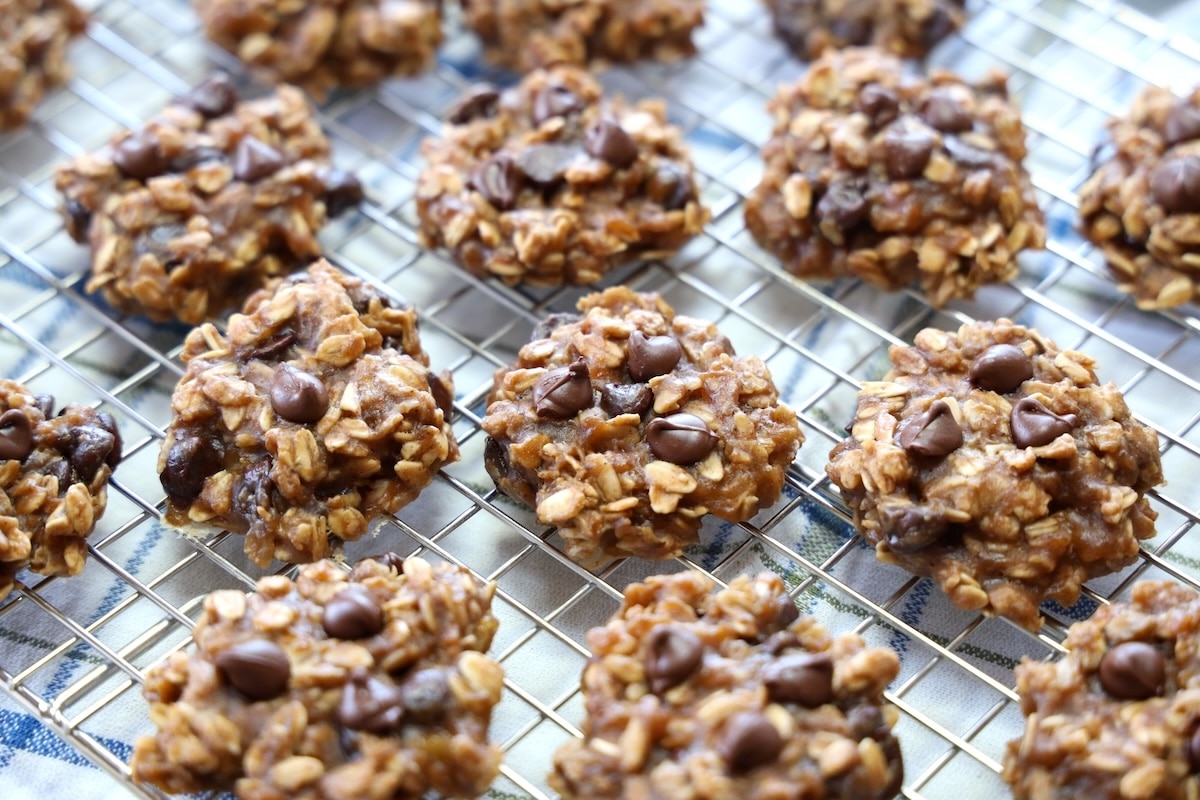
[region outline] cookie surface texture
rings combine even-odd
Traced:
[[[962,26],[965,17],[963,0],[767,0],[776,32],[798,57],[805,60],[815,59],[829,51],[854,46],[872,45],[899,57],[921,58],[942,39]]]
[[[1144,493],[1163,481],[1156,433],[1133,418],[1117,387],[1098,383],[1092,358],[1076,351],[1062,350],[1036,331],[1005,320],[964,325],[955,334],[927,328],[916,335],[913,345],[891,347],[892,368],[881,380],[863,383],[849,437],[833,449],[827,471],[854,515],[855,524],[882,560],[934,579],[958,607],[1006,617],[1032,631],[1041,624],[1038,605],[1051,598],[1067,607],[1077,601],[1083,581],[1118,570],[1136,559],[1139,541],[1153,536],[1156,514]]]
[[[71,73],[66,58],[66,48],[71,39],[83,33],[87,24],[87,15],[70,0],[0,0],[0,132],[23,126],[47,92],[64,83]]]

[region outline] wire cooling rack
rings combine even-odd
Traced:
[[[1011,671],[1019,657],[1054,658],[1066,625],[1119,594],[1137,577],[1160,576],[1198,585],[1200,547],[1189,542],[1200,519],[1200,324],[1194,309],[1145,314],[1113,290],[1098,255],[1073,232],[1074,199],[1106,117],[1124,111],[1141,85],[1200,81],[1200,46],[1119,5],[1101,0],[988,0],[974,5],[969,27],[940,47],[931,62],[976,78],[995,65],[1007,70],[1030,131],[1029,164],[1051,227],[1049,249],[1023,258],[1019,280],[936,312],[915,293],[884,295],[854,282],[810,286],[791,278],[753,244],[742,223],[742,199],[761,173],[758,150],[771,129],[763,105],[779,82],[796,78],[803,68],[772,38],[765,12],[752,0],[712,0],[698,56],[690,61],[607,71],[602,82],[630,97],[665,96],[693,150],[714,218],[706,233],[670,263],[627,268],[606,280],[662,293],[680,312],[716,321],[742,352],[763,356],[799,414],[807,439],[789,476],[786,499],[747,525],[707,524],[703,543],[672,563],[620,561],[592,573],[567,561],[553,532],[494,491],[484,471],[479,423],[493,370],[510,360],[540,315],[571,308],[584,290],[530,291],[474,279],[416,244],[413,192],[421,138],[437,131],[439,116],[464,87],[487,74],[473,39],[451,18],[449,39],[432,74],[330,99],[320,110],[340,163],[362,175],[371,200],[322,234],[333,261],[421,309],[424,343],[437,367],[453,369],[457,391],[455,426],[464,457],[369,540],[347,546],[348,559],[388,549],[461,563],[499,586],[495,610],[503,623],[492,652],[507,669],[506,692],[491,730],[506,752],[506,767],[490,793],[495,797],[547,797],[548,754],[583,720],[577,679],[586,657],[582,634],[615,611],[624,585],[652,573],[698,568],[724,583],[740,572],[769,568],[782,574],[800,605],[838,631],[850,629],[901,652],[904,669],[888,694],[901,710],[900,734],[906,762],[905,798],[997,797],[1007,794],[997,775],[1005,743],[1022,731]],[[72,51],[77,77],[43,106],[28,131],[0,138],[0,372],[67,401],[89,402],[117,416],[125,439],[125,460],[113,479],[109,508],[94,534],[85,575],[66,581],[28,574],[0,610],[0,680],[9,697],[136,797],[162,796],[130,782],[126,765],[132,734],[150,731],[140,693],[141,672],[165,653],[185,645],[205,591],[250,586],[263,573],[245,560],[236,536],[185,539],[161,525],[156,460],[186,329],[122,319],[82,290],[87,254],[68,239],[54,210],[52,166],[141,121],[218,66],[245,78],[230,57],[205,43],[185,0],[96,0],[90,32]],[[1159,531],[1135,566],[1093,584],[1072,610],[1047,606],[1048,624],[1035,638],[1011,625],[954,610],[930,583],[880,565],[853,531],[822,469],[853,408],[856,380],[878,377],[886,368],[886,347],[925,327],[1010,316],[1098,359],[1102,378],[1119,384],[1135,411],[1159,432],[1169,485],[1154,495]]]

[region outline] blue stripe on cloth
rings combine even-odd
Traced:
[[[95,767],[90,761],[77,753],[74,749],[37,719],[28,714],[0,709],[0,752],[7,750],[20,750],[47,757],[75,766]],[[129,761],[133,747],[127,743],[106,737],[95,737],[105,748],[123,761]],[[6,753],[6,761],[12,754]]]

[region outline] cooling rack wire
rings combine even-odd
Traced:
[[[708,524],[703,544],[665,565],[623,560],[592,573],[567,561],[556,536],[494,490],[483,469],[480,421],[492,371],[510,360],[541,314],[571,308],[584,290],[530,291],[474,279],[416,244],[413,199],[419,145],[460,90],[486,74],[472,39],[452,19],[441,59],[432,74],[330,99],[320,111],[340,164],[358,171],[371,200],[327,229],[322,238],[336,263],[417,306],[434,366],[453,369],[457,394],[454,426],[464,454],[414,503],[386,521],[376,538],[346,547],[348,559],[389,549],[459,563],[499,585],[495,609],[503,624],[492,652],[506,667],[506,693],[491,730],[506,752],[506,765],[491,794],[497,798],[552,796],[544,777],[552,748],[577,732],[583,715],[577,679],[586,656],[582,634],[614,611],[625,584],[655,572],[697,568],[720,582],[766,567],[781,573],[799,604],[838,631],[849,629],[901,651],[904,669],[888,694],[903,712],[898,730],[906,761],[905,798],[1005,797],[997,772],[1005,743],[1022,730],[1010,671],[1021,655],[1053,659],[1066,626],[1144,577],[1166,577],[1200,587],[1200,546],[1189,543],[1200,517],[1200,322],[1193,312],[1144,314],[1112,289],[1097,254],[1073,231],[1074,199],[1105,118],[1122,111],[1145,82],[1181,87],[1200,78],[1200,45],[1123,6],[1101,0],[986,0],[973,4],[969,27],[939,48],[931,62],[975,78],[996,65],[1008,72],[1030,133],[1028,162],[1051,226],[1048,250],[1023,259],[1019,280],[937,312],[912,293],[885,297],[855,282],[811,286],[790,278],[753,244],[742,223],[742,199],[759,175],[758,151],[770,128],[762,105],[778,84],[803,70],[774,39],[758,2],[712,0],[698,56],[687,62],[607,71],[602,82],[630,97],[664,96],[692,147],[714,217],[706,233],[670,263],[628,268],[605,281],[660,292],[682,313],[715,320],[742,352],[763,356],[801,419],[807,439],[789,475],[785,499],[746,525]],[[188,541],[161,526],[156,460],[186,329],[122,319],[82,290],[87,255],[66,236],[54,210],[53,165],[140,121],[218,67],[245,78],[230,57],[205,43],[185,0],[94,0],[92,27],[71,53],[77,76],[40,110],[30,130],[0,140],[0,374],[115,414],[125,437],[125,460],[112,481],[109,508],[93,536],[86,574],[67,582],[28,575],[0,609],[0,682],[10,697],[136,797],[163,797],[128,780],[128,742],[107,733],[141,712],[140,673],[165,653],[185,646],[204,591],[248,587],[263,573],[245,559],[235,535]],[[822,467],[852,412],[857,380],[879,377],[886,368],[886,348],[921,329],[1010,316],[1098,359],[1100,378],[1117,382],[1140,417],[1159,432],[1169,484],[1153,495],[1159,531],[1133,567],[1090,585],[1075,608],[1046,607],[1048,623],[1035,638],[1006,623],[955,611],[929,583],[880,566],[852,529]],[[99,601],[84,585],[106,587]]]

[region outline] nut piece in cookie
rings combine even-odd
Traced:
[[[581,66],[595,63],[626,62],[648,59],[667,61],[693,55],[696,50],[691,38],[693,30],[704,24],[705,0],[574,0],[570,2],[546,2],[542,0],[464,0],[464,22],[483,40],[485,56],[491,61],[520,72],[561,64]]]
[[[567,800],[598,798],[674,797],[682,784],[712,800],[765,800],[778,797],[889,800],[898,792],[903,776],[900,748],[892,730],[900,715],[883,697],[883,690],[897,675],[900,661],[892,650],[868,647],[855,633],[833,637],[813,618],[800,615],[778,576],[769,573],[733,579],[728,588],[714,593],[712,582],[695,571],[654,577],[628,587],[621,607],[605,627],[593,629],[586,638],[592,653],[581,680],[586,711],[582,740],[571,740],[556,752],[549,784]]]
[[[329,145],[301,91],[280,85],[270,97],[240,103],[228,77],[216,75],[176,100],[139,130],[118,133],[107,146],[58,167],[55,184],[63,196],[67,230],[76,241],[91,243],[92,271],[85,289],[100,293],[121,313],[145,315],[156,321],[180,320],[194,325],[241,306],[245,299],[272,279],[302,268],[322,253],[315,236],[330,217],[358,203],[363,194],[357,179],[330,164]]]
[[[787,468],[803,439],[794,412],[781,402],[766,365],[758,357],[736,357],[727,339],[710,323],[678,315],[657,296],[615,287],[579,300],[579,316],[560,315],[521,349],[516,363],[497,372],[482,427],[489,437],[485,451],[486,468],[501,492],[536,509],[540,522],[557,525],[569,558],[590,565],[605,556],[630,555],[658,559],[674,557],[696,540],[705,513],[735,522],[747,520],[779,498]]]
[[[853,276],[889,292],[917,283],[936,307],[958,297],[971,297],[980,285],[1009,281],[1017,274],[1016,253],[1045,246],[1045,227],[1030,178],[1023,166],[1025,134],[1016,105],[1007,97],[1005,77],[995,73],[974,86],[943,70],[933,70],[928,81],[904,76],[900,60],[871,47],[830,53],[815,62],[797,83],[783,86],[767,106],[775,121],[774,135],[763,148],[764,175],[744,205],[746,223],[760,245],[779,259],[785,269],[802,278],[829,279]]]
[[[1100,385],[1088,355],[1058,347],[1034,330],[1002,320],[964,325],[955,334],[925,328],[909,347],[894,346],[889,353],[893,366],[882,380],[863,383],[849,437],[833,449],[827,471],[853,513],[855,523],[882,561],[898,564],[913,573],[932,577],[958,607],[1006,617],[1030,631],[1042,624],[1038,606],[1047,598],[1073,605],[1084,581],[1119,570],[1137,558],[1139,540],[1153,537],[1156,516],[1144,493],[1163,481],[1156,432],[1135,420],[1114,384]]]
[[[422,240],[428,247],[446,247],[462,267],[479,276],[495,275],[509,284],[524,283],[545,286],[594,283],[612,268],[631,261],[669,256],[701,232],[710,215],[700,202],[691,161],[678,129],[667,124],[663,102],[648,100],[630,106],[619,97],[605,98],[598,82],[581,69],[564,67],[531,73],[518,86],[502,91],[488,85],[476,86],[449,110],[440,139],[427,139],[421,148],[427,164],[418,181],[417,198]]]
[[[503,668],[485,656],[498,624],[490,609],[494,585],[479,585],[465,569],[390,556],[360,561],[350,574],[328,560],[301,567],[295,580],[280,575],[261,578],[253,594],[224,590],[208,595],[194,630],[195,650],[175,653],[147,671],[143,688],[157,732],[136,740],[131,766],[134,779],[170,792],[231,791],[244,800],[285,797],[297,800],[332,800],[336,798],[419,798],[431,790],[441,796],[468,798],[480,796],[497,775],[501,750],[486,740],[491,714],[502,693]]]
[[[0,0],[0,132],[18,128],[26,122],[46,92],[64,83],[71,72],[64,55],[71,39],[81,34],[87,26],[87,15],[70,0]]]
[[[82,572],[87,554],[86,540],[106,508],[108,479],[123,455],[120,434],[112,415],[71,403],[55,413],[53,397],[35,394],[17,382],[0,379],[0,600],[10,593],[17,573],[26,567],[42,575],[72,576]]]
[[[175,525],[205,524],[245,534],[245,552],[260,566],[272,561],[309,562],[328,556],[337,543],[363,537],[372,518],[396,511],[416,497],[442,465],[458,460],[458,450],[449,421],[450,376],[432,374],[418,337],[416,312],[410,308],[398,308],[367,285],[323,262],[251,297],[242,313],[231,316],[226,336],[208,323],[189,334],[181,357],[188,366],[172,397],[173,416],[159,458],[160,479],[167,496],[166,520]]]
[[[1059,661],[1048,663],[1024,659],[1016,669],[1017,689],[1026,722],[1023,737],[1008,744],[1002,775],[1017,800],[1043,800],[1047,798],[1092,798],[1096,800],[1190,800],[1200,793],[1200,606],[1198,592],[1173,583],[1148,581],[1134,584],[1130,601],[1101,606],[1089,619],[1071,625],[1064,643],[1069,652]]]
[[[961,27],[965,19],[964,0],[929,0],[925,2],[910,0],[767,0],[773,19],[775,31],[799,58],[806,60],[816,59],[827,52],[852,46],[873,45],[897,57],[922,58],[941,40]]]
[[[361,87],[377,83],[388,77],[417,75],[431,65],[441,40],[441,0],[312,0],[303,3],[284,0],[191,0],[209,38],[241,59],[262,82],[272,85],[283,82],[297,84],[320,100],[330,89]]]
[[[1200,85],[1186,96],[1178,98],[1165,88],[1149,87],[1136,97],[1130,115],[1110,121],[1111,146],[1106,157],[1079,191],[1079,207],[1084,235],[1101,249],[1120,289],[1134,297],[1139,308],[1148,310],[1173,307],[1200,300]]]

